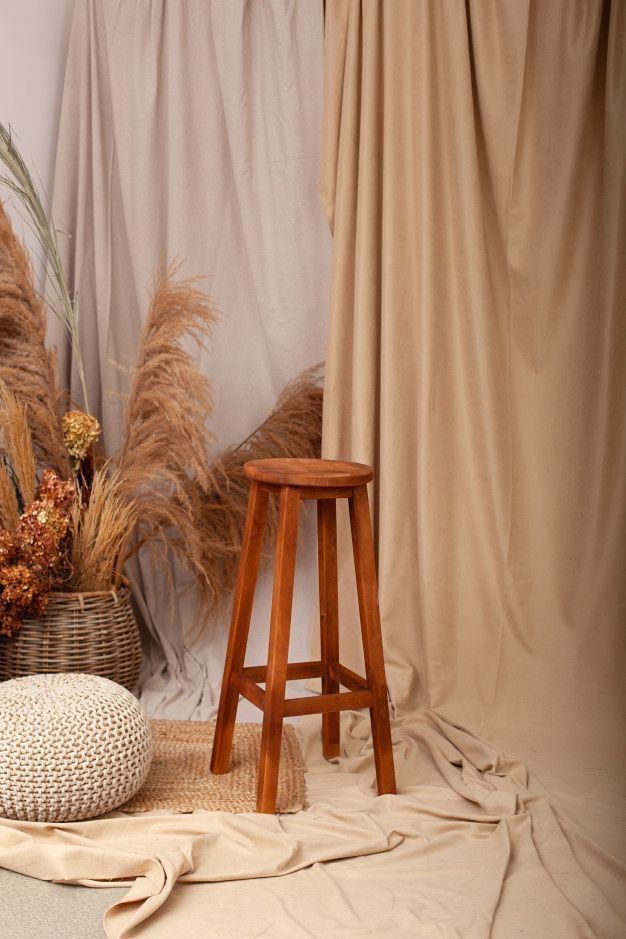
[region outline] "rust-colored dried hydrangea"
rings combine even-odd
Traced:
[[[10,636],[19,630],[23,616],[38,616],[44,612],[49,598],[50,584],[36,572],[22,563],[17,563],[0,568],[0,582],[2,613],[0,621],[0,635]]]
[[[0,530],[0,566],[3,566],[12,562],[17,558],[19,551],[14,534],[11,533],[5,530]]]
[[[74,484],[60,479],[50,470],[45,470],[34,500],[23,513],[14,532],[0,531],[0,635],[12,636],[18,631],[24,616],[38,616],[44,611],[59,568],[63,552],[63,543],[69,527],[69,513],[76,495]]]
[[[38,500],[50,502],[59,510],[64,512],[68,510],[74,502],[76,497],[76,491],[75,484],[71,481],[60,479],[52,470],[46,469],[43,474],[41,482],[37,491],[37,496]]]
[[[41,504],[32,503],[21,518],[16,530],[16,536],[20,549],[20,555],[31,567],[46,571],[52,571],[59,559],[59,547],[61,540],[67,529],[67,518],[62,516],[53,506],[41,509]]]

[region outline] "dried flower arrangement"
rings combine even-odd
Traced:
[[[190,281],[177,280],[177,268],[170,268],[155,289],[140,341],[126,406],[121,446],[111,460],[94,455],[101,428],[95,416],[62,406],[69,396],[58,388],[54,355],[46,346],[46,310],[34,287],[29,259],[0,202],[0,635],[15,635],[24,617],[42,615],[52,591],[107,591],[122,584],[125,561],[145,545],[179,555],[194,575],[206,607],[216,607],[234,583],[247,502],[243,465],[247,459],[275,456],[319,457],[321,442],[322,397],[319,369],[309,370],[285,388],[270,416],[238,447],[230,447],[211,462],[208,453],[214,439],[206,424],[212,410],[210,386],[180,342],[187,335],[205,346],[216,318],[205,295]],[[0,178],[18,197],[48,263],[48,278],[54,286],[49,306],[66,326],[77,362],[85,403],[87,398],[78,334],[78,308],[65,283],[54,227],[45,214],[38,192],[9,132],[0,123],[0,158],[11,174]]]

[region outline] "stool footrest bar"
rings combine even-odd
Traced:
[[[352,691],[365,691],[369,690],[366,679],[362,677],[348,668],[338,663],[331,663],[329,666],[329,674],[331,678],[340,683],[340,685]]]
[[[305,679],[322,677],[323,673],[323,666],[321,661],[313,661],[309,662],[303,662],[289,663],[287,666],[287,680]],[[267,674],[267,665],[261,665],[259,666],[246,666],[241,670],[241,674],[251,679],[255,682],[265,683]]]
[[[261,710],[264,710],[265,702],[265,692],[249,677],[241,673],[233,673],[231,676],[231,686],[240,693],[244,697]]]
[[[372,706],[374,697],[370,691],[362,691],[352,692],[347,692],[289,699],[284,699],[283,716],[287,717],[329,712],[334,712],[342,710],[368,708]]]

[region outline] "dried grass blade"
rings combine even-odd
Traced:
[[[285,387],[270,415],[247,439],[237,446],[226,448],[209,466],[210,483],[205,493],[190,483],[190,495],[194,502],[198,527],[203,539],[204,568],[207,584],[205,595],[210,607],[217,608],[232,589],[235,581],[248,502],[249,484],[244,474],[244,465],[248,460],[278,457],[319,458],[321,450],[323,391],[320,386],[322,366],[316,366],[303,373]],[[269,546],[273,541],[277,520],[276,500],[270,499],[266,529],[266,542]]]
[[[0,378],[25,408],[36,454],[40,463],[55,470],[62,477],[69,478],[71,473],[68,455],[63,442],[59,409],[60,395],[57,386],[54,356],[45,346],[46,328],[46,315],[33,285],[31,268],[26,252],[14,233],[4,208],[0,202]]]
[[[0,438],[15,476],[15,481],[19,490],[19,496],[23,508],[34,500],[36,484],[36,464],[31,435],[25,408],[9,390],[5,383],[0,380]]]

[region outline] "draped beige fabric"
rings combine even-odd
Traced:
[[[339,0],[328,5],[322,198],[334,235],[324,434],[325,455],[373,462],[378,473],[375,494],[381,606],[391,698],[400,716],[424,703],[473,731],[510,743],[522,736],[529,751],[541,748],[582,758],[601,736],[607,760],[624,734],[626,394],[625,240],[626,5],[597,0],[393,2]]]
[[[380,601],[391,699],[401,719],[425,704],[451,723],[504,747],[535,769],[578,828],[623,860],[626,854],[624,804],[625,647],[626,313],[626,5],[598,0],[435,2],[337,0],[327,5],[324,130],[321,193],[334,237],[324,427],[324,455],[372,462],[378,472],[372,500],[376,511]],[[343,645],[346,657],[360,664],[360,640],[354,627]],[[343,596],[353,596],[353,573],[347,561],[343,573]],[[343,633],[357,620],[353,606],[345,604]]]
[[[131,889],[105,916],[108,937],[299,937],[377,937],[622,939],[626,926],[622,747],[623,731],[624,394],[624,151],[626,8],[622,3],[507,0],[327,0],[322,196],[334,233],[324,444],[327,455],[372,461],[378,470],[374,501],[388,678],[396,717],[392,732],[400,795],[376,798],[368,715],[349,713],[342,716],[342,755],[333,765],[321,759],[318,717],[300,725],[307,771],[307,810],[285,818],[198,813],[191,816],[118,816],[68,825],[0,823],[0,864],[34,877],[97,886],[116,880]],[[342,659],[359,661],[348,615],[342,624]],[[342,573],[345,596],[354,587],[348,564]]]
[[[302,720],[307,768],[307,810],[281,817],[199,812],[187,817],[157,813],[132,817],[119,814],[88,822],[57,825],[3,821],[0,825],[0,865],[39,878],[98,887],[116,882],[128,889],[104,916],[109,939],[169,939],[182,933],[194,939],[246,938],[261,935],[274,939],[344,937],[471,939],[552,936],[565,939],[621,938],[624,933],[624,872],[619,863],[563,822],[550,806],[536,780],[529,781],[523,766],[426,710],[392,729],[400,795],[376,798],[372,787],[374,776],[367,714],[347,714],[342,727],[344,748],[337,767],[322,759],[318,718]]]

